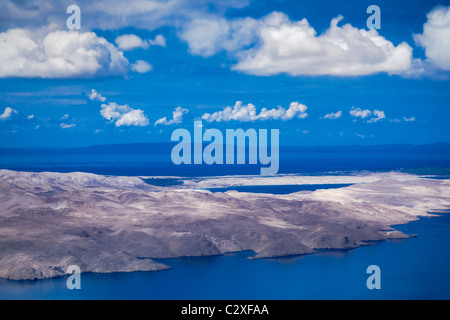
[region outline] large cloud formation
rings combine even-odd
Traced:
[[[24,29],[12,29],[0,34],[0,77],[30,77],[53,78],[88,77],[111,75],[122,75],[127,73],[129,68],[129,62],[118,49],[103,38],[92,32],[54,31],[47,33],[42,30],[34,32]]]
[[[253,74],[264,75],[269,75],[281,73],[287,73],[293,75],[329,75],[346,76],[367,75],[382,72],[391,73],[402,73],[410,68],[412,57],[412,49],[407,43],[401,43],[396,47],[389,41],[379,35],[375,29],[369,31],[357,29],[348,24],[341,27],[337,25],[343,18],[339,17],[332,20],[330,27],[323,35],[317,35],[316,31],[311,27],[306,19],[300,21],[292,22],[284,13],[274,13],[265,18],[264,23],[259,31],[261,43],[260,47],[246,51],[240,55],[240,61],[233,69]]]
[[[77,0],[82,12],[82,30],[78,32],[56,31],[56,28],[64,28],[67,17],[65,10],[68,4],[66,0],[44,1],[37,2],[30,0],[16,1],[6,0],[0,2],[0,56],[4,58],[0,63],[0,77],[41,77],[45,78],[90,77],[109,75],[125,75],[131,70],[142,73],[150,71],[152,66],[143,60],[131,64],[124,58],[121,50],[131,50],[156,45],[165,46],[165,37],[159,36],[153,40],[145,40],[133,35],[122,35],[117,40],[117,47],[89,31],[94,29],[117,30],[129,27],[146,30],[155,30],[161,27],[175,28],[179,37],[188,44],[189,53],[206,57],[225,51],[236,62],[232,69],[249,74],[266,76],[284,73],[295,76],[306,75],[357,76],[381,73],[406,75],[420,75],[430,64],[437,69],[450,70],[450,7],[438,7],[430,12],[422,34],[414,36],[416,44],[425,48],[427,63],[412,57],[412,47],[405,42],[395,45],[375,30],[358,29],[349,24],[340,25],[343,17],[332,19],[329,29],[319,35],[306,19],[292,21],[285,13],[275,12],[258,19],[248,17],[229,19],[224,13],[231,8],[242,8],[249,4],[250,0],[128,0],[126,7],[118,0]],[[53,32],[42,33],[37,30],[43,26],[53,26]],[[63,43],[60,48],[56,43]]]
[[[342,28],[339,24],[343,17],[332,19],[330,28],[320,36],[305,18],[299,21],[291,21],[285,13],[274,12],[263,18],[258,20],[250,18],[230,20],[211,20],[205,19],[194,21],[186,25],[179,36],[188,43],[191,53],[206,56],[212,55],[223,50],[233,53],[239,62],[232,69],[255,75],[272,75],[283,73],[294,75],[324,75],[347,76],[366,75],[384,72],[391,74],[403,73],[410,69],[412,61],[412,48],[404,42],[396,46],[373,30],[358,29],[346,23]]]
[[[320,35],[312,28],[307,20],[291,21],[285,13],[275,12],[258,21],[241,20],[227,21],[230,25],[219,32],[213,28],[207,29],[216,34],[216,37],[225,39],[219,42],[201,41],[200,37],[194,38],[192,34],[204,35],[200,32],[194,32],[198,26],[193,25],[194,31],[190,30],[185,31],[181,36],[188,42],[192,52],[207,54],[221,49],[230,51],[236,43],[246,45],[253,40],[253,35],[257,35],[257,43],[252,48],[235,52],[239,62],[232,69],[255,75],[272,75],[282,73],[287,73],[293,75],[326,75],[347,76],[366,75],[384,72],[392,74],[405,72],[410,68],[412,59],[412,48],[406,43],[402,43],[396,46],[378,34],[376,30],[367,31],[353,27],[349,24],[339,27],[339,23],[343,18],[339,17],[332,20],[330,27],[327,31]],[[199,48],[198,41],[202,44],[204,48]],[[233,41],[229,39],[239,39]]]
[[[423,33],[414,36],[416,43],[424,48],[427,59],[436,66],[445,70],[450,70],[450,7],[437,7],[427,15],[427,21],[423,27]]]

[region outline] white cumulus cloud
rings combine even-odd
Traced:
[[[410,69],[412,60],[412,48],[404,42],[395,47],[390,41],[379,35],[375,29],[370,30],[358,29],[348,24],[341,26],[337,25],[344,17],[333,18],[329,29],[319,36],[306,19],[298,21],[291,21],[284,13],[274,12],[263,19],[262,23],[257,31],[260,39],[260,45],[242,52],[238,56],[240,62],[232,69],[256,75],[272,75],[282,73],[293,75],[324,75],[347,76],[368,75],[383,72],[391,74],[403,73]]]
[[[162,35],[158,35],[153,39],[144,40],[138,36],[133,34],[125,34],[116,38],[115,42],[121,50],[128,51],[133,50],[137,48],[147,49],[151,46],[159,46],[166,47],[166,38]]]
[[[337,119],[341,117],[342,115],[342,111],[340,111],[333,113],[334,112],[329,113],[324,116],[325,119]]]
[[[119,36],[115,41],[119,48],[125,51],[132,50],[138,48],[143,48],[145,49],[149,47],[149,43],[148,42],[133,34],[124,34],[126,35]]]
[[[417,44],[425,49],[425,53],[428,60],[436,66],[444,70],[450,70],[450,6],[446,7],[438,7],[432,10],[427,16],[427,22],[423,25],[423,34],[414,35],[414,38]]]
[[[88,95],[90,99],[91,100],[95,100],[103,102],[107,101],[106,100],[106,98],[100,94],[94,89],[92,89],[90,94]]]
[[[137,72],[140,73],[146,73],[152,70],[153,68],[153,66],[147,62],[143,60],[139,60],[137,61],[132,66],[132,70]]]
[[[291,103],[288,109],[278,106],[278,108],[270,109],[265,108],[261,109],[260,113],[258,114],[254,105],[250,103],[245,106],[241,101],[237,101],[233,108],[229,106],[222,111],[219,111],[212,114],[206,113],[202,116],[202,119],[208,122],[227,122],[232,120],[245,122],[254,121],[277,120],[284,120],[282,121],[290,120],[294,118],[305,118],[309,115],[306,112],[307,106],[298,102],[291,102]]]
[[[386,115],[385,115],[384,111],[376,110],[376,109],[372,111],[368,109],[363,110],[360,108],[351,107],[353,108],[349,112],[351,116],[356,118],[367,119],[366,122],[369,123],[374,123],[380,121],[378,120],[386,119]]]
[[[0,33],[0,77],[54,78],[91,77],[113,75],[125,75],[129,69],[129,63],[120,50],[103,38],[98,36],[93,32],[50,31],[42,30],[32,31],[24,29],[11,29],[5,32]]]
[[[166,47],[166,40],[164,36],[162,35],[158,35],[154,38],[156,39],[150,40],[152,39],[147,40],[148,44],[152,46],[157,46]]]
[[[355,108],[353,107],[350,111],[350,115],[354,117],[364,119],[372,115],[372,111],[368,110],[369,109],[363,110],[360,108]]]
[[[224,18],[206,17],[185,24],[180,33],[180,38],[187,42],[191,53],[207,57],[222,51],[226,51],[234,55],[239,62],[231,69],[251,74],[260,75],[273,75],[283,73],[294,75],[324,75],[347,76],[368,75],[383,72],[391,74],[406,74],[413,64],[412,49],[405,41],[397,46],[377,33],[375,29],[368,31],[364,29],[358,29],[348,24],[341,26],[337,25],[344,18],[340,16],[332,20],[329,29],[319,35],[305,18],[299,21],[291,21],[286,14],[279,12],[273,12],[262,19],[244,18],[229,20]]]
[[[2,114],[0,114],[0,120],[4,120],[8,119],[14,114],[18,114],[18,111],[7,106]]]
[[[164,117],[160,119],[155,122],[155,126],[161,124],[165,125],[178,124],[182,122],[183,115],[188,113],[189,111],[188,109],[184,108],[183,108],[179,106],[173,112],[173,116],[171,120],[167,120],[167,117]]]
[[[366,121],[369,123],[373,123],[386,118],[384,111],[376,110],[374,110],[373,113],[374,117]]]
[[[127,126],[146,126],[149,124],[149,120],[144,113],[143,110],[138,109],[134,109],[126,105],[119,105],[116,103],[112,102],[108,104],[102,104],[100,114],[106,119],[114,122],[116,127]]]

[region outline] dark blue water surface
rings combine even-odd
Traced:
[[[0,299],[248,299],[252,300],[259,299],[450,299],[450,213],[437,217],[428,217],[397,228],[409,234],[418,234],[417,238],[392,241],[385,241],[347,251],[332,251],[316,253],[311,255],[274,259],[245,259],[253,252],[243,252],[221,256],[189,258],[159,260],[173,268],[165,271],[104,274],[82,274],[81,283],[81,290],[67,290],[65,278],[52,279],[36,281],[14,281],[0,280]],[[367,276],[366,271],[369,265],[378,265],[381,270],[381,290],[369,290],[366,285]]]
[[[68,148],[28,149],[22,148],[0,149],[0,169],[39,172],[45,171],[58,172],[86,172],[105,175],[141,176],[182,176],[187,177],[206,176],[241,175],[260,175],[261,164],[223,165],[174,165],[171,160],[171,152],[174,144],[162,143],[160,144],[132,144],[95,146],[83,148]],[[378,171],[402,170],[423,174],[450,174],[450,144],[444,143],[417,146],[409,145],[363,146],[315,147],[281,147],[279,153],[279,174],[303,173],[312,174],[320,172],[345,171],[359,171],[363,170]]]

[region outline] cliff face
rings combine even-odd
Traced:
[[[416,176],[393,173],[360,177],[341,177],[342,181],[357,181],[355,185],[344,188],[301,192],[288,195],[255,194],[234,192],[218,193],[194,190],[199,184],[208,185],[208,181],[186,181],[183,186],[153,187],[134,177],[108,177],[82,173],[61,174],[53,173],[28,173],[0,170],[0,277],[11,279],[39,279],[65,275],[68,265],[78,265],[82,272],[122,272],[160,270],[168,267],[151,259],[187,256],[213,255],[233,251],[254,250],[259,258],[312,253],[318,249],[346,249],[365,245],[366,241],[393,238],[406,238],[404,234],[389,227],[395,224],[406,223],[430,212],[450,208],[450,181],[425,179]],[[283,177],[283,183],[289,182],[304,181],[305,177]],[[214,185],[229,184],[230,179],[214,179]],[[279,178],[266,178],[265,184],[277,184]],[[241,177],[239,181],[253,182],[252,178]]]

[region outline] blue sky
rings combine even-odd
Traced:
[[[0,147],[45,147],[144,142],[169,142],[173,129],[182,128],[193,130],[194,120],[203,119],[204,128],[280,129],[280,145],[366,145],[400,143],[418,144],[450,141],[449,128],[450,102],[450,1],[201,1],[173,0],[167,1],[145,0],[119,1],[58,1],[29,2],[1,1],[0,9]],[[366,26],[368,5],[377,4],[381,10],[381,29],[369,31]],[[81,30],[68,30],[66,7],[77,4],[81,10]]]

